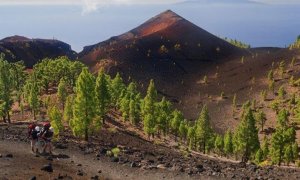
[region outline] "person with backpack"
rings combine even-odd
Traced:
[[[50,123],[48,122],[47,122],[43,124],[43,129],[39,135],[39,137],[45,141],[45,146],[44,144],[42,153],[45,154],[48,148],[49,151],[49,154],[52,154],[52,145],[51,141],[53,136],[53,128],[52,128]]]
[[[34,124],[30,124],[28,127],[28,137],[30,140],[31,144],[31,148],[32,152],[37,153],[38,151],[37,146],[36,148],[36,144],[38,141],[38,134],[39,132],[37,130],[38,128],[39,127]]]

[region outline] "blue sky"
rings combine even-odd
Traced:
[[[32,38],[55,38],[67,42],[77,51],[81,51],[83,46],[93,44],[107,39],[110,37],[126,32],[142,23],[151,17],[165,10],[170,9],[206,30],[216,35],[223,37],[235,38],[251,44],[253,46],[278,46],[283,47],[293,42],[296,36],[300,34],[300,4],[299,0],[255,0],[259,3],[250,3],[246,0],[190,0],[188,1],[180,0],[79,0],[0,0],[0,39],[13,35],[23,35]]]

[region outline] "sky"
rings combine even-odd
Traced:
[[[283,47],[293,42],[296,36],[300,34],[300,0],[0,0],[0,39],[14,35],[22,35],[31,38],[53,38],[61,40],[71,45],[73,49],[79,52],[84,46],[97,43],[130,30],[163,11],[170,9],[202,28],[218,36],[241,40],[256,47],[261,46],[276,46]]]

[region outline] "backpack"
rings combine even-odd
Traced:
[[[53,134],[53,132],[49,130],[46,130],[44,133],[44,137],[48,139],[48,138],[52,138]]]
[[[28,137],[32,137],[32,132],[36,130],[35,129],[36,125],[34,124],[30,124],[28,127]]]
[[[32,130],[30,135],[32,139],[37,139],[38,137],[38,131],[37,131],[34,129]]]

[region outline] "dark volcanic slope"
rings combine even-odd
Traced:
[[[111,70],[116,69],[129,76],[138,77],[143,73],[146,79],[164,76],[177,77],[181,74],[192,73],[196,70],[197,72],[201,67],[200,62],[210,61],[214,61],[218,59],[223,59],[240,51],[242,51],[223,40],[202,29],[181,17],[172,11],[168,10],[149,20],[138,27],[126,33],[95,45],[85,47],[83,51],[78,56],[96,72],[104,63]]]
[[[11,62],[22,60],[24,61],[27,67],[31,67],[40,60],[46,58],[53,58],[61,56],[67,56],[72,59],[76,58],[77,55],[76,52],[72,51],[71,46],[63,42],[57,40],[35,39],[30,39],[25,37],[19,36],[13,36],[0,40],[0,53],[4,53],[7,60]]]

